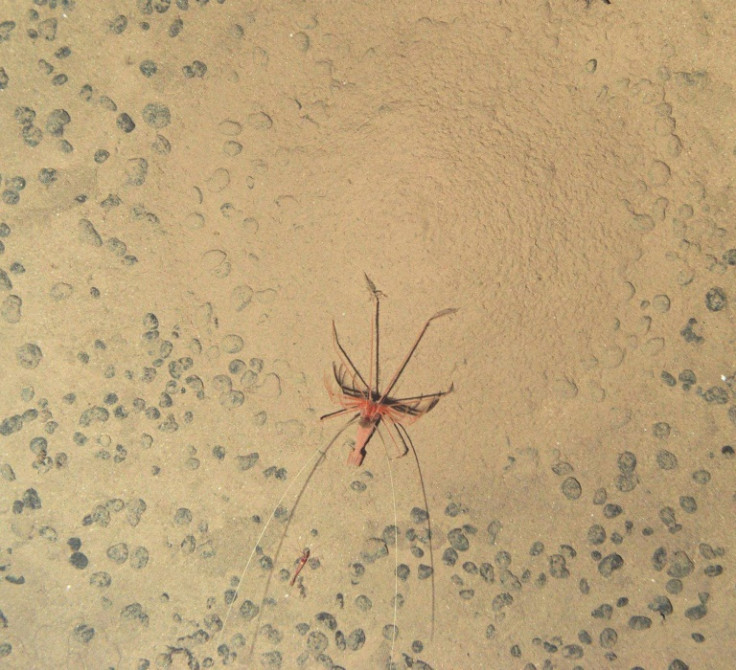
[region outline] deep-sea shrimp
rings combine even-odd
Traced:
[[[399,455],[405,455],[408,451],[406,431],[404,426],[413,423],[434,408],[442,397],[453,390],[452,386],[446,391],[394,399],[390,394],[402,375],[432,321],[441,317],[455,313],[456,309],[450,308],[439,311],[427,320],[407,355],[383,391],[379,390],[380,361],[379,356],[379,314],[381,293],[366,274],[366,280],[375,302],[375,316],[371,329],[371,360],[368,383],[358,370],[340,342],[333,320],[333,338],[340,360],[340,364],[333,363],[333,373],[336,390],[327,378],[326,383],[331,399],[342,406],[340,410],[323,415],[322,420],[349,414],[353,414],[342,430],[357,421],[358,427],[355,445],[348,457],[347,464],[360,466],[364,459],[366,446],[382,422],[386,427]]]

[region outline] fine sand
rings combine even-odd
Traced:
[[[247,2],[243,0],[3,0],[0,17],[0,668],[141,670],[218,668],[508,670],[574,669],[726,670],[736,654],[735,468],[736,144],[736,15],[729,3],[666,1]],[[413,424],[408,409],[426,410],[427,398],[396,408],[409,450],[385,423],[367,444],[362,466],[345,464],[358,432],[343,416],[322,420],[361,379],[350,373],[336,389],[331,364],[341,362],[331,329],[362,376],[369,380],[375,295],[380,298],[380,390],[405,357],[427,318],[449,307],[458,311],[433,321],[390,396],[403,398],[455,389]]]

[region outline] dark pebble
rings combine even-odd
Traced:
[[[670,664],[666,670],[689,670],[689,665],[679,659],[674,659]]]
[[[95,572],[90,577],[90,585],[95,586],[99,588],[106,588],[110,586],[112,582],[111,576],[106,572]]]
[[[81,570],[87,567],[89,562],[87,557],[85,554],[78,551],[74,551],[71,555],[69,560],[72,565],[76,568]]]
[[[713,287],[706,293],[705,300],[707,309],[713,312],[721,311],[726,307],[727,303],[726,295],[723,289],[719,287]]]
[[[598,524],[595,524],[588,529],[587,536],[588,542],[594,545],[599,545],[605,542],[606,538],[606,532],[604,527]]]
[[[462,567],[465,572],[472,575],[478,574],[479,571],[477,566],[473,561],[468,561],[463,563]],[[407,575],[408,577],[408,572]]]
[[[676,386],[677,382],[676,378],[670,373],[666,371],[661,371],[660,377],[665,385],[672,387]]]
[[[620,454],[617,460],[617,465],[622,474],[629,474],[633,473],[637,465],[637,460],[634,453],[627,451]]]
[[[680,332],[681,335],[686,342],[691,343],[699,344],[704,340],[703,336],[699,335],[695,332],[694,327],[699,322],[694,318],[690,318],[687,323]]]
[[[245,600],[242,604],[239,609],[239,613],[246,621],[250,621],[254,619],[259,613],[260,609],[256,604],[249,600]]]
[[[697,483],[703,485],[707,484],[711,478],[711,474],[706,470],[699,470],[692,473],[692,479]]]
[[[667,550],[663,547],[658,547],[654,552],[651,560],[653,568],[658,571],[663,570],[667,562]]]
[[[638,630],[645,630],[651,627],[652,621],[649,617],[644,616],[640,615],[635,615],[630,618],[628,622],[629,629]]]
[[[132,132],[135,128],[135,124],[131,117],[126,113],[121,113],[117,118],[116,123],[119,129],[126,133]]]
[[[613,607],[606,603],[602,604],[591,612],[591,616],[594,618],[606,620],[610,620],[612,616],[613,612]]]
[[[649,603],[648,608],[653,611],[658,613],[663,616],[668,616],[673,613],[673,608],[671,600],[665,596],[655,596],[653,600]]]
[[[699,551],[702,557],[708,560],[714,559],[718,555],[722,555],[717,553],[715,549],[710,545],[706,543],[701,543],[699,546]]]
[[[493,566],[489,563],[483,563],[480,568],[479,571],[480,576],[488,583],[494,582],[495,577],[494,570]]]
[[[145,60],[140,63],[139,68],[142,74],[146,77],[150,77],[156,74],[158,68],[155,62],[151,60]]]
[[[360,649],[364,646],[366,639],[366,635],[362,628],[357,628],[348,635],[346,639],[346,645],[348,649],[352,651],[356,651]]]
[[[501,569],[499,575],[499,580],[502,585],[506,588],[514,590],[521,590],[521,583],[519,579],[510,571],[506,569]]]
[[[552,465],[552,470],[556,475],[561,476],[568,475],[573,472],[573,468],[571,464],[563,461],[560,461]]]
[[[149,560],[149,554],[148,550],[144,547],[141,546],[136,548],[131,557],[130,564],[132,568],[137,569],[141,569],[145,568]]]
[[[454,502],[452,502],[447,505],[444,512],[446,516],[451,517],[456,517],[464,511],[462,507],[458,504]]]
[[[410,575],[410,567],[405,564],[400,564],[396,569],[396,574],[399,580],[406,581]]]
[[[51,135],[57,137],[63,137],[65,126],[71,122],[71,118],[67,111],[63,109],[55,109],[48,116],[46,124],[46,131]]]
[[[570,500],[578,500],[582,494],[582,488],[580,483],[575,477],[567,477],[563,482],[561,486],[561,491],[566,498]]]
[[[48,443],[45,437],[35,437],[30,440],[30,449],[33,454],[37,456],[41,456],[46,454],[48,447]]]
[[[149,125],[157,129],[161,129],[169,125],[171,121],[171,116],[169,108],[165,105],[153,103],[149,103],[143,109],[142,114],[144,121]]]
[[[566,564],[566,558],[560,554],[556,554],[549,557],[549,571],[551,576],[560,579],[568,578],[570,574]]]
[[[685,369],[678,375],[678,379],[681,383],[684,391],[689,391],[692,386],[698,381],[695,374],[691,369]]]
[[[667,571],[668,576],[678,579],[681,579],[690,575],[694,569],[694,563],[684,551],[674,551],[670,560],[670,566]]]
[[[109,547],[106,553],[107,553],[108,558],[117,564],[122,564],[127,560],[129,553],[128,547],[126,543],[119,543]]]
[[[723,572],[723,567],[717,563],[712,565],[708,565],[704,570],[704,574],[709,577],[713,577],[720,576]]]
[[[505,551],[499,551],[496,555],[494,559],[497,567],[502,568],[506,568],[510,565],[512,560],[509,552]]]
[[[11,290],[13,286],[12,282],[8,275],[4,270],[0,269],[0,289]]]
[[[578,632],[578,640],[583,644],[589,645],[592,644],[592,638],[590,634],[586,630],[582,630]]]
[[[121,618],[128,620],[136,621],[142,625],[147,626],[149,622],[149,618],[139,603],[133,603],[126,606],[121,610]]]
[[[700,604],[686,609],[684,613],[686,618],[694,621],[702,618],[706,616],[707,612],[707,608],[704,604]]]
[[[732,266],[736,266],[736,248],[733,248],[726,251],[722,254],[722,259],[725,264]]]
[[[584,651],[582,647],[576,644],[570,644],[566,645],[562,648],[563,657],[570,659],[581,659],[584,655]]]
[[[605,649],[612,649],[616,645],[618,638],[617,632],[613,628],[607,627],[602,630],[599,636],[599,642],[601,647]]]
[[[108,24],[110,32],[120,35],[127,27],[128,23],[127,17],[121,14],[116,17]]]
[[[318,624],[330,631],[335,631],[337,628],[337,622],[334,616],[328,612],[323,611],[315,615],[315,619]]]
[[[603,511],[604,516],[609,519],[615,518],[623,512],[623,508],[617,504],[608,503],[604,506]]]
[[[74,627],[73,634],[77,641],[83,644],[88,644],[93,638],[95,634],[95,629],[88,625],[84,624],[80,624]]]
[[[45,185],[51,184],[57,180],[57,171],[52,168],[43,168],[39,170],[38,178],[39,182]]]
[[[42,505],[40,497],[37,492],[34,488],[29,488],[23,493],[22,500],[24,507],[34,510],[40,509]]]
[[[535,541],[530,548],[529,554],[532,556],[536,556],[541,555],[544,551],[544,544],[539,541]]]
[[[371,610],[372,606],[372,601],[367,596],[363,595],[359,595],[355,600],[355,604],[358,609],[363,612],[367,612]]]
[[[42,352],[39,346],[33,343],[27,343],[16,349],[16,360],[21,367],[25,369],[33,369],[37,367],[43,358]]]
[[[654,436],[658,439],[664,440],[668,439],[671,433],[671,429],[670,425],[666,422],[658,422],[653,425],[652,430]]]
[[[457,551],[467,551],[469,547],[469,542],[462,529],[456,528],[449,531],[447,536],[451,547]]]
[[[618,554],[614,553],[607,556],[600,561],[598,565],[598,570],[601,575],[605,577],[610,577],[613,573],[615,571],[624,566],[624,559]]]
[[[175,38],[180,34],[183,29],[184,24],[182,18],[178,18],[171,22],[169,27],[168,32],[170,38]]]
[[[678,464],[677,457],[671,452],[662,449],[658,451],[656,458],[659,467],[664,470],[672,470],[677,468]]]
[[[672,595],[676,595],[682,592],[684,586],[682,581],[678,579],[671,579],[666,583],[665,588],[668,593]]]
[[[498,536],[503,527],[501,522],[497,520],[492,520],[487,527],[487,531],[489,535],[489,542],[492,546],[495,544]]]
[[[706,390],[705,392],[699,393],[707,403],[718,404],[728,404],[730,395],[728,389],[724,387],[714,386]]]
[[[392,624],[388,624],[383,627],[382,634],[383,638],[389,641],[393,641],[397,639],[399,635],[399,631],[398,627]]]
[[[659,514],[660,519],[664,525],[671,529],[677,525],[675,510],[671,507],[667,506],[660,509]]]
[[[688,513],[695,513],[697,510],[697,503],[695,499],[691,496],[680,496],[680,505],[683,510]]]
[[[167,138],[160,134],[157,134],[155,142],[151,146],[156,153],[160,155],[168,155],[171,151],[171,144]]]
[[[6,436],[21,430],[23,426],[23,418],[19,415],[15,415],[5,418],[0,424],[0,435]]]
[[[385,527],[381,535],[381,537],[387,545],[391,544],[395,544],[400,534],[397,526],[393,525],[390,525]]]
[[[422,580],[427,579],[432,575],[432,569],[430,565],[420,564],[417,571],[418,579]]]

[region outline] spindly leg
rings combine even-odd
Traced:
[[[320,420],[326,420],[324,419],[334,418],[348,413],[353,410],[347,408],[343,408],[320,416]]]
[[[343,362],[354,374],[356,378],[360,380],[363,385],[366,392],[370,393],[370,388],[361,374],[353,363],[346,351],[340,343],[334,321],[333,322],[333,341]]]
[[[413,355],[432,321],[438,318],[455,313],[458,310],[455,308],[448,308],[437,313],[427,320],[411,348],[409,352],[386,388],[378,402],[380,404],[386,399],[393,388],[396,384]]]
[[[403,434],[398,427],[402,425],[391,420],[387,420],[383,423],[394,445],[396,452],[396,457],[400,458],[404,456],[408,453],[409,449]],[[396,436],[398,436],[398,441],[396,437]]]

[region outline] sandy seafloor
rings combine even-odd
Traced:
[[[260,2],[3,0],[0,17],[0,668],[339,668],[719,670],[732,667],[736,646],[734,313],[736,260],[734,89],[736,16],[728,3],[683,0],[520,2]],[[347,429],[317,461],[341,426],[323,382],[337,356],[330,331],[333,318],[347,353],[368,374],[373,303],[363,273],[381,290],[381,369],[384,382],[430,315],[452,306],[459,312],[433,322],[395,391],[399,397],[455,389],[409,429],[421,466],[431,522],[431,543],[416,461],[375,436],[359,469],[345,465],[355,428]],[[296,560],[307,546],[312,557],[291,587]]]

